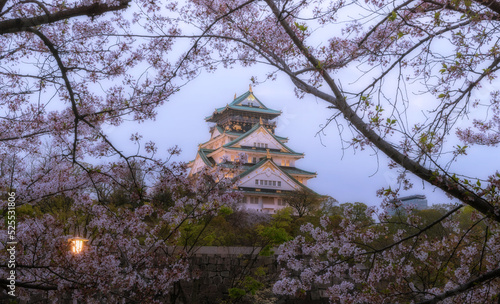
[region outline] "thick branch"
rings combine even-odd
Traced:
[[[0,142],[21,139],[33,137],[44,135],[50,133],[50,131],[46,130],[41,130],[43,131],[34,132],[29,134],[3,138],[0,137]]]
[[[437,295],[432,299],[420,302],[417,304],[430,304],[437,303],[447,298],[458,295],[471,289],[478,285],[487,281],[500,277],[500,268],[489,272],[477,278],[459,286],[453,289],[449,290],[444,293]]]
[[[57,290],[57,286],[49,285],[45,285],[26,283],[25,283],[17,281],[15,283],[16,287],[21,287],[31,289],[44,290],[48,291],[49,290]],[[4,279],[0,279],[0,286],[8,287],[6,286],[10,284],[10,283],[8,280]]]
[[[8,0],[0,0],[0,13],[3,9],[3,8]]]
[[[493,11],[499,14],[500,14],[500,2],[499,2],[495,0],[475,0],[475,2],[487,7]]]
[[[127,7],[131,0],[121,0],[115,5],[111,5],[99,3],[95,3],[87,6],[81,6],[49,14],[41,15],[29,18],[19,18],[7,20],[0,22],[0,35],[10,33],[16,33],[26,31],[27,28],[47,24],[80,16],[96,16],[108,12],[121,10],[127,8]]]
[[[74,93],[73,88],[67,74],[67,69],[63,63],[58,51],[53,43],[44,34],[37,30],[29,27],[26,31],[31,32],[38,36],[44,43],[48,48],[55,59],[61,72],[62,77],[65,83],[66,88],[68,92],[72,106],[72,110],[75,117],[74,120],[74,132],[73,155],[73,161],[75,161],[76,155],[77,136],[78,130],[78,123],[80,119],[82,119],[78,111]]]
[[[350,106],[347,102],[341,91],[335,82],[328,73],[322,66],[319,60],[310,53],[308,48],[299,38],[285,19],[280,19],[280,12],[273,0],[265,0],[280,23],[293,42],[312,65],[323,78],[333,93],[333,96],[325,93],[310,85],[304,83],[300,83],[300,88],[334,105],[335,108],[342,112],[346,120],[375,146],[394,161],[420,178],[440,188],[440,189],[474,208],[482,213],[500,223],[500,214],[495,214],[495,210],[489,202],[450,178],[435,171],[428,169],[399,151],[391,144],[374,131],[368,124],[364,122]],[[297,83],[296,79],[291,78],[294,83]]]

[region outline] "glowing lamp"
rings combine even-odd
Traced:
[[[89,240],[84,238],[79,237],[75,237],[73,238],[68,239],[71,245],[71,251],[76,254],[80,253],[83,249],[84,245],[84,242],[86,242]]]

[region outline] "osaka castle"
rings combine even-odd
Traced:
[[[311,191],[306,185],[309,179],[316,177],[317,173],[299,169],[295,165],[298,160],[304,157],[304,153],[296,152],[286,145],[288,138],[275,135],[276,119],[282,112],[267,107],[256,97],[250,86],[249,91],[238,97],[235,95],[234,100],[224,107],[218,108],[204,120],[212,124],[210,131],[210,138],[207,142],[200,144],[195,159],[188,164],[190,175],[194,175],[205,167],[214,168],[220,167],[227,168],[229,177],[237,178],[236,188],[243,193],[244,197],[240,208],[250,209],[272,214],[287,205],[282,198],[287,192],[304,189]],[[234,171],[229,170],[244,152],[246,162]]]

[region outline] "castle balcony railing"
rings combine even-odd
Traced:
[[[235,122],[237,122],[255,124],[260,122],[260,119],[258,118],[250,117],[252,118],[238,116],[234,116],[228,119],[229,120]],[[277,122],[269,119],[262,119],[262,123],[265,125],[271,126],[275,127]]]

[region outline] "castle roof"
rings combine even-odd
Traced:
[[[202,148],[200,149],[199,149],[198,153],[200,157],[207,166],[213,167],[216,163],[213,159],[213,158],[206,156],[215,150]]]
[[[312,193],[316,193],[305,185],[310,178],[316,177],[317,173],[295,168],[295,161],[303,157],[305,153],[299,153],[293,150],[286,145],[288,138],[275,135],[276,121],[272,121],[280,115],[281,111],[270,109],[256,97],[250,86],[250,90],[239,96],[235,96],[233,101],[224,107],[215,109],[211,116],[206,117],[207,121],[216,123],[210,128],[211,137],[209,141],[200,144],[195,160],[187,164],[191,167],[190,175],[197,174],[203,167],[208,166],[213,170],[220,168],[235,178],[237,188],[250,196],[280,196],[292,191],[303,189]],[[248,156],[239,163],[235,158],[245,152]],[[261,208],[256,205],[249,205],[252,209]],[[279,207],[271,207],[280,209],[283,204],[278,204]],[[254,200],[247,204],[257,204]],[[281,166],[276,163],[281,161]],[[248,159],[249,163],[243,163]]]
[[[281,111],[274,110],[267,107],[255,96],[251,90],[250,90],[240,96],[235,98],[232,102],[224,107],[216,108],[212,115],[205,118],[206,121],[212,121],[216,115],[221,114],[226,111],[231,109],[234,110],[248,112],[252,112],[277,116],[281,115]]]
[[[223,147],[228,148],[234,148],[233,146],[249,136],[253,133],[260,129],[273,139],[288,153],[300,155],[303,155],[303,153],[298,153],[294,151],[288,147],[283,143],[283,137],[280,138],[275,135],[266,128],[261,124],[257,123],[249,130],[237,138],[230,142],[224,145],[223,146]]]
[[[248,175],[252,173],[260,170],[261,168],[266,166],[266,165],[274,167],[277,171],[283,174],[291,180],[293,181],[293,183],[302,188],[313,193],[315,193],[315,192],[295,179],[290,173],[289,174],[285,168],[285,167],[278,166],[272,159],[273,158],[264,158],[251,167],[247,170],[240,174],[237,178],[241,179]],[[317,174],[315,173],[311,173],[315,175]],[[296,169],[302,171],[304,170]]]
[[[273,134],[273,136],[277,139],[282,142],[284,142],[288,141],[288,137],[284,137]],[[240,136],[243,134],[240,132],[224,131],[226,134],[234,136]],[[218,127],[217,127],[218,129],[223,131],[222,128]]]
[[[316,176],[317,174],[318,173],[304,170],[294,167],[280,166],[281,169],[287,173],[291,175],[312,175]]]
[[[223,147],[223,149],[227,149],[244,152],[263,153],[267,153],[267,150],[270,150],[271,155],[272,154],[285,155],[295,156],[299,156],[303,157],[304,155],[304,153],[291,152],[284,152],[276,150],[269,149],[259,148],[255,149],[251,148],[231,147]]]

